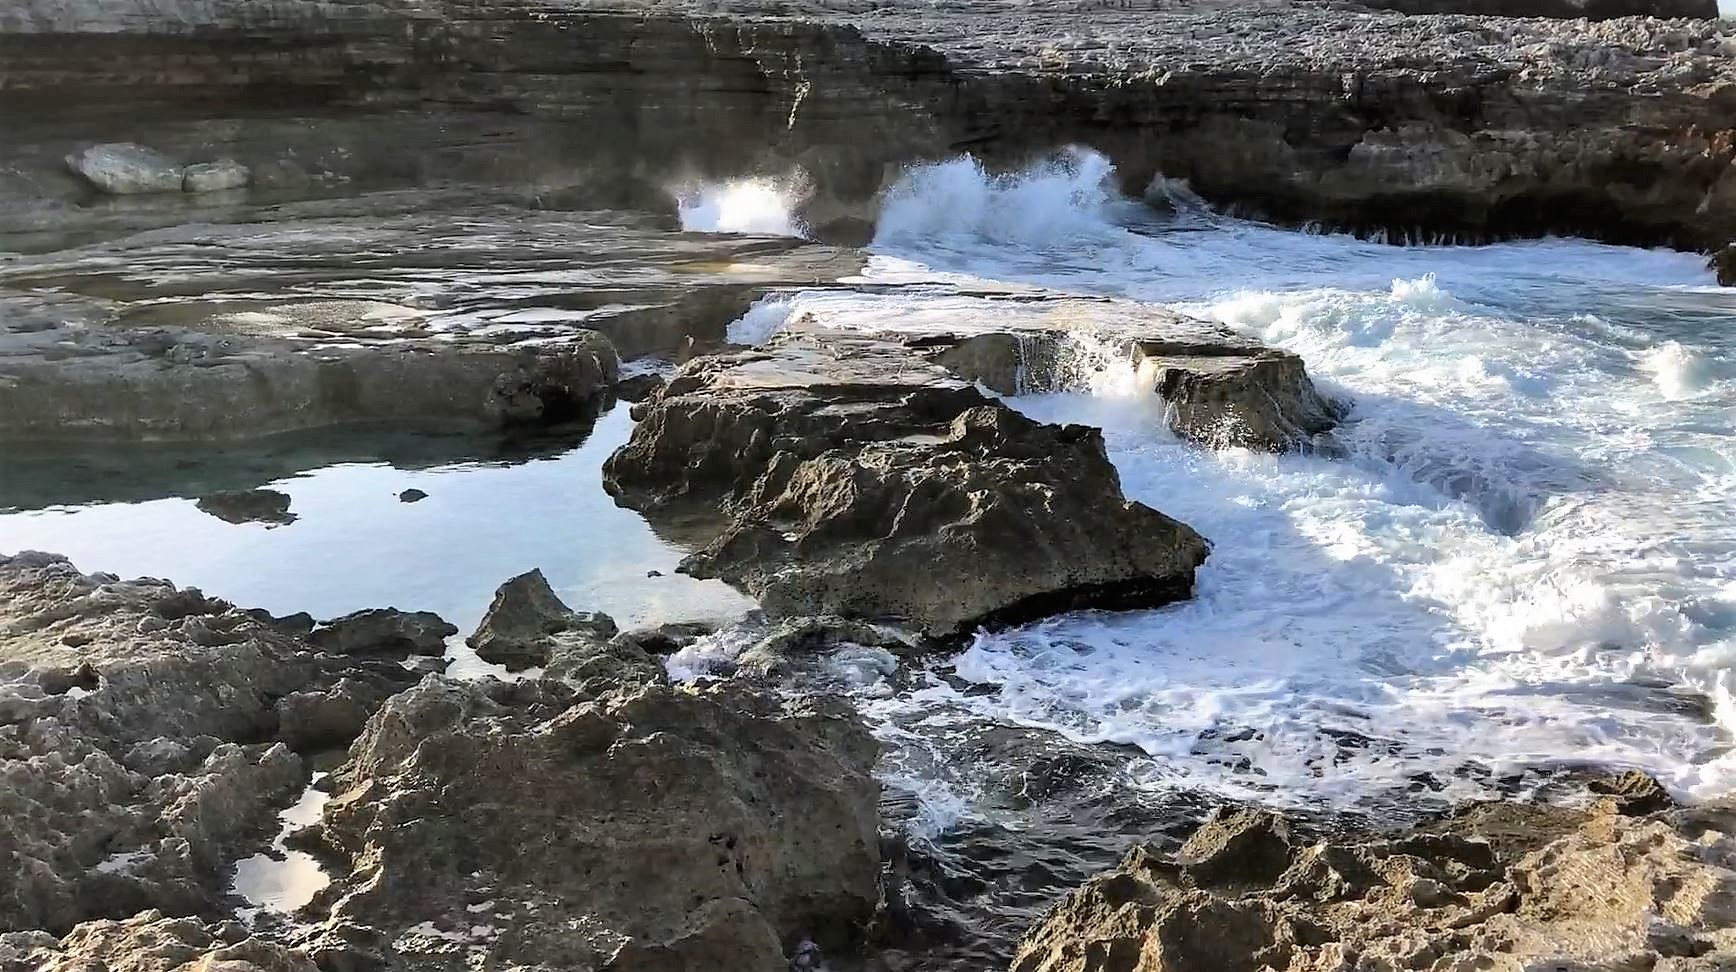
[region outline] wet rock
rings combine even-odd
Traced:
[[[1736,244],[1729,244],[1719,249],[1714,251],[1709,260],[1709,266],[1714,272],[1719,285],[1727,287],[1736,286]]]
[[[1653,778],[1637,771],[1629,771],[1618,776],[1599,778],[1588,784],[1591,791],[1611,800],[1621,813],[1632,816],[1641,816],[1672,808],[1675,803],[1661,785]]]
[[[320,623],[309,635],[310,642],[318,648],[341,655],[442,655],[445,650],[445,639],[459,630],[432,612],[406,612],[391,608],[363,610]]]
[[[675,653],[700,638],[713,633],[715,627],[709,623],[699,622],[676,622],[663,624],[653,628],[630,631],[617,636],[619,640],[651,655],[661,656]],[[661,573],[650,572],[658,577]]]
[[[690,689],[628,677],[598,682],[591,696],[557,682],[467,683],[431,678],[387,703],[334,776],[338,792],[325,811],[325,839],[352,859],[356,872],[328,893],[336,922],[377,929],[390,960],[427,968],[460,968],[480,954],[489,965],[660,970],[777,969],[804,938],[841,951],[856,945],[878,902],[875,744],[855,716],[834,700],[779,700],[737,685]]]
[[[279,625],[197,592],[157,580],[121,581],[110,575],[84,575],[62,557],[27,552],[0,562],[0,762],[0,928],[39,928],[58,935],[91,917],[123,918],[149,907],[208,914],[223,897],[231,861],[267,840],[277,812],[305,785],[306,769],[289,747],[267,742],[278,735],[281,701],[301,692],[323,692],[349,678],[354,695],[378,701],[412,680],[393,664],[373,669],[318,651],[295,626]]]
[[[269,489],[255,489],[219,492],[200,497],[196,504],[198,509],[227,522],[236,524],[255,522],[280,525],[294,522],[297,518],[290,510],[291,498],[287,493]]]
[[[414,503],[426,498],[428,495],[425,491],[415,488],[409,488],[398,494],[398,499],[404,503]]]
[[[643,401],[666,384],[666,379],[661,375],[653,373],[642,373],[621,378],[615,385],[615,394],[620,400],[632,403],[637,403]]]
[[[511,670],[548,666],[557,653],[585,652],[613,638],[619,631],[613,620],[605,614],[573,611],[558,598],[539,568],[506,581],[497,591],[478,628],[466,641],[484,661],[503,665]]]
[[[933,361],[1004,395],[1066,391],[1094,392],[1124,381],[1165,401],[1165,422],[1179,436],[1216,448],[1245,447],[1275,452],[1307,446],[1315,436],[1334,427],[1345,409],[1317,391],[1299,356],[1254,342],[1220,325],[1154,306],[1117,301],[1039,298],[983,300],[974,316],[969,310],[957,310],[958,330],[880,331],[879,336],[904,343]],[[810,313],[793,328],[825,328],[831,325],[823,314]]]
[[[248,187],[251,180],[251,172],[248,167],[232,159],[223,159],[214,162],[193,164],[186,167],[183,177],[182,188],[185,192],[198,193],[230,190]]]
[[[106,143],[90,147],[66,157],[67,166],[99,190],[116,195],[178,191],[182,190],[183,168],[168,156],[147,147],[131,143]]]
[[[605,485],[621,504],[675,521],[720,509],[728,520],[680,569],[697,577],[718,577],[755,595],[773,617],[811,615],[902,619],[930,634],[949,635],[983,623],[1012,623],[1070,609],[1147,607],[1187,596],[1207,544],[1188,527],[1124,497],[1097,430],[1027,420],[940,367],[915,364],[902,345],[840,334],[790,333],[761,349],[698,358],[678,372],[624,445],[605,464]]]
[[[1023,938],[1013,972],[1237,970],[1456,969],[1716,969],[1736,960],[1736,872],[1727,867],[1736,852],[1736,810],[1728,806],[1692,819],[1671,812],[1626,817],[1607,805],[1589,812],[1545,807],[1528,808],[1530,838],[1515,841],[1514,818],[1495,803],[1401,835],[1340,833],[1307,843],[1279,838],[1288,825],[1270,812],[1240,811],[1215,817],[1172,860],[1149,848],[1135,848],[1120,866],[1065,897]],[[1685,901],[1676,888],[1695,887]]]
[[[1167,417],[1171,428],[1183,437],[1215,447],[1246,447],[1276,452],[1300,446],[1335,426],[1344,409],[1320,395],[1307,375],[1302,360],[1291,353],[1266,349],[1225,354],[1221,349],[1201,353],[1194,349],[1177,349],[1164,341],[1136,341],[1132,350],[1139,380],[1170,406]]]
[[[920,647],[920,640],[896,628],[839,617],[795,617],[778,620],[747,649],[736,657],[739,668],[768,673],[778,672],[792,665],[808,662],[822,653],[851,648],[881,649],[895,654],[910,654]]]

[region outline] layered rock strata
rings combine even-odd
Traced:
[[[229,157],[252,168],[256,186],[335,178],[547,184],[552,177],[624,199],[676,176],[804,169],[817,191],[811,203],[815,225],[865,217],[867,202],[901,163],[969,150],[1007,166],[1076,142],[1109,154],[1129,191],[1142,193],[1157,175],[1186,180],[1205,199],[1293,222],[1316,221],[1399,237],[1579,234],[1617,241],[1709,249],[1727,243],[1735,211],[1736,103],[1728,44],[1716,20],[1555,20],[1386,12],[1300,3],[1212,4],[1130,9],[1083,2],[926,4],[609,2],[288,0],[271,4],[28,4],[0,29],[0,85],[32,120],[38,98],[78,91],[89,105],[158,96],[170,109],[150,114],[159,139],[112,108],[82,124],[32,122],[10,151],[9,198],[70,198],[78,189],[58,160],[92,142],[133,139],[182,157]],[[253,137],[281,108],[260,111],[260,91],[301,115],[272,138]],[[226,119],[214,129],[175,111],[193,92]],[[424,105],[452,114],[450,122],[427,123]]]

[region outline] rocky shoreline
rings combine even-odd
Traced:
[[[943,274],[911,283],[885,268],[876,208],[910,166],[970,156],[992,173],[1048,164],[1071,145],[1103,153],[1127,202],[1157,224],[1192,206],[1406,242],[1564,235],[1712,253],[1722,283],[1736,278],[1736,41],[1704,0],[1526,0],[1526,18],[1490,15],[1486,0],[868,3],[857,0],[23,0],[0,15],[0,509],[44,511],[97,496],[188,499],[204,525],[277,538],[306,526],[303,497],[266,486],[320,465],[405,456],[408,464],[568,450],[614,407],[619,446],[579,484],[643,518],[670,559],[656,563],[751,601],[736,620],[646,623],[563,600],[535,563],[513,566],[473,632],[430,612],[381,606],[323,619],[249,609],[157,577],[128,580],[0,541],[0,972],[455,972],[459,970],[1011,972],[1709,972],[1736,967],[1736,803],[1681,804],[1643,773],[1547,763],[1547,794],[1487,771],[1486,799],[1442,811],[1421,772],[1398,815],[1268,809],[1187,786],[1129,797],[1116,773],[1139,742],[1006,719],[985,730],[927,711],[918,725],[869,719],[870,693],[997,692],[960,674],[961,645],[1072,612],[1127,612],[1183,603],[1205,587],[1217,537],[1174,516],[1176,495],[1124,483],[1105,428],[1037,419],[1013,399],[1115,388],[1117,403],[1176,452],[1272,466],[1342,456],[1353,401],[1295,354],[1174,309]],[[908,826],[920,797],[888,772],[887,754],[927,732],[947,734],[947,759],[981,763],[984,797],[1032,814],[961,836],[983,867],[963,868]],[[750,175],[774,181],[784,224],[684,229],[694,187]],[[291,859],[320,878],[266,901],[244,884],[244,866],[280,882]],[[376,495],[430,513],[440,487]],[[372,552],[381,570],[434,573],[438,565]]]
[[[5,677],[5,879],[0,889],[0,969],[209,968],[244,970],[455,969],[497,965],[539,969],[903,969],[927,967],[908,929],[923,920],[881,812],[875,742],[847,702],[744,679],[672,685],[647,633],[618,634],[606,617],[572,612],[535,573],[506,584],[472,641],[533,654],[541,669],[516,683],[415,674],[417,656],[438,664],[447,627],[434,618],[376,610],[322,624],[246,611],[163,582],[81,574],[59,557],[30,553],[0,560],[0,661]],[[1219,804],[1182,843],[1135,847],[1119,867],[1065,896],[1024,936],[1011,967],[1019,972],[1229,969],[1546,968],[1708,970],[1723,968],[1736,948],[1736,811],[1724,804],[1678,807],[1649,778],[1588,776],[1582,804],[1479,803],[1395,831]],[[293,914],[244,925],[226,917],[236,892],[224,888],[233,863],[270,838],[266,822],[307,784],[309,760],[331,767],[322,819],[288,838],[324,863],[332,881]]]

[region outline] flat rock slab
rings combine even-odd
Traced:
[[[645,403],[632,439],[605,464],[605,485],[618,501],[657,521],[679,522],[712,512],[704,546],[681,565],[691,575],[720,578],[760,598],[768,614],[896,618],[937,637],[962,633],[979,624],[1017,623],[1068,609],[1148,607],[1191,595],[1193,571],[1204,559],[1208,545],[1192,529],[1124,496],[1097,429],[1032,422],[941,366],[920,361],[903,345],[860,335],[800,331],[779,336],[760,349],[696,358]]]
[[[1346,409],[1317,391],[1298,355],[1262,344],[1219,325],[1154,305],[1115,300],[1094,300],[1020,292],[997,295],[959,295],[936,301],[932,308],[913,306],[895,294],[818,302],[788,325],[790,331],[865,333],[907,345],[931,361],[1004,395],[1066,391],[1113,395],[1154,394],[1166,404],[1165,421],[1179,436],[1214,447],[1238,446],[1276,452],[1308,445],[1313,437],[1332,428]]]
[[[355,217],[334,217],[331,206],[303,206],[256,224],[187,226],[11,261],[0,272],[0,440],[225,440],[350,424],[410,425],[453,431],[485,431],[568,422],[594,411],[616,382],[620,357],[685,355],[721,344],[727,325],[770,287],[835,279],[861,266],[859,253],[792,240],[678,234],[646,217],[541,213],[488,204],[438,213],[395,212],[389,199],[354,200]],[[467,233],[450,226],[467,219]]]

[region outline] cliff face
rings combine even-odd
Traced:
[[[1089,145],[1113,157],[1128,189],[1139,193],[1156,174],[1187,179],[1206,199],[1286,221],[1312,221],[1399,236],[1446,234],[1468,237],[1569,233],[1620,241],[1704,249],[1727,243],[1736,210],[1732,134],[1736,127],[1736,70],[1717,22],[1632,18],[1602,22],[1404,15],[1284,4],[1132,11],[1061,2],[1017,5],[981,0],[943,10],[911,4],[545,3],[499,0],[109,3],[36,0],[0,17],[0,98],[19,139],[0,162],[38,194],[75,190],[19,174],[41,171],[77,143],[124,138],[229,153],[266,170],[292,156],[306,177],[547,183],[553,169],[618,197],[649,180],[802,166],[818,187],[818,219],[857,214],[900,163],[968,151],[1007,165],[1071,142]],[[148,98],[165,107],[145,120],[129,106]]]

